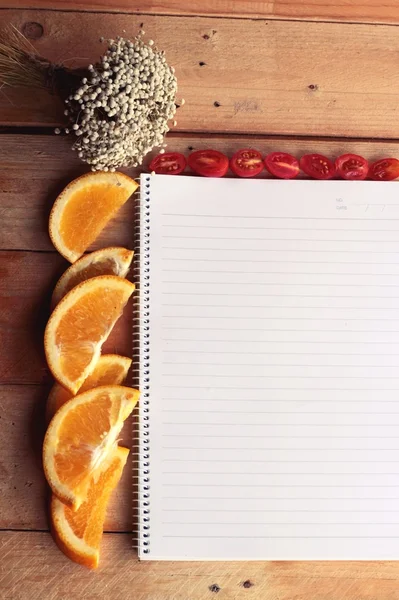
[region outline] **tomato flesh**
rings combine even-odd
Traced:
[[[335,167],[338,175],[344,179],[351,180],[364,180],[367,176],[369,168],[368,161],[364,158],[358,155],[349,153],[341,156],[336,159],[335,163]]]
[[[317,179],[324,180],[331,179],[335,174],[335,167],[333,163],[326,157],[320,154],[315,153],[302,156],[300,160],[300,167],[304,173],[310,177]]]
[[[369,173],[371,179],[376,180],[387,181],[391,181],[399,177],[399,160],[394,158],[386,158],[375,162],[370,166]]]
[[[234,154],[230,161],[230,167],[233,173],[240,177],[252,177],[258,175],[264,168],[262,156],[257,150],[247,148],[240,150]]]
[[[191,169],[196,173],[202,176],[209,177],[222,177],[227,173],[229,166],[229,162],[228,157],[216,150],[208,149],[210,150],[201,150],[191,153],[188,158],[188,163]]]
[[[157,155],[151,162],[149,166],[150,170],[158,174],[170,174],[175,175],[179,174],[184,171],[187,164],[186,158],[183,154],[175,152],[171,152]]]
[[[292,179],[296,177],[300,171],[298,160],[293,156],[287,153],[277,152],[273,152],[266,156],[264,161],[266,168],[270,173],[276,177],[284,179]]]

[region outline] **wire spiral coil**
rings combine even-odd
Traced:
[[[134,273],[137,292],[135,296],[135,314],[138,318],[133,327],[133,356],[139,360],[139,368],[134,371],[134,383],[141,391],[138,424],[136,433],[138,437],[138,495],[138,520],[139,524],[138,539],[139,554],[150,554],[150,426],[149,422],[150,402],[150,383],[149,379],[150,357],[150,302],[149,298],[150,278],[150,175],[142,175],[140,180],[141,184],[136,200],[135,221],[135,244]],[[137,484],[137,476],[132,478]]]

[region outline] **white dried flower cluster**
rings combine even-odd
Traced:
[[[174,69],[168,66],[163,53],[154,48],[152,39],[146,45],[139,36],[130,41],[122,38],[107,41],[110,46],[98,65],[89,65],[89,76],[83,79],[79,88],[66,101],[68,117],[71,123],[69,130],[77,136],[74,148],[82,160],[91,165],[92,170],[114,171],[116,168],[139,165],[147,153],[157,146],[162,144],[164,136],[169,129],[168,122],[174,117],[176,109],[175,100],[177,85]]]

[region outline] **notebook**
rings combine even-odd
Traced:
[[[140,206],[140,416],[139,556],[143,560],[194,560],[399,559],[399,187],[394,183],[372,182],[212,179],[180,176],[142,175]]]

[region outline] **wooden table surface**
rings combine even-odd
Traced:
[[[399,0],[341,0],[277,0],[270,2],[255,0],[113,0],[0,0],[0,25],[14,24],[29,37],[43,56],[70,65],[83,65],[97,59],[102,49],[98,38],[134,35],[140,25],[166,51],[168,59],[176,68],[180,93],[187,103],[177,114],[178,125],[169,138],[169,148],[183,152],[209,146],[228,152],[250,145],[265,153],[275,148],[298,154],[316,150],[332,157],[346,151],[355,151],[371,159],[399,154]],[[265,562],[203,563],[157,562],[139,563],[134,548],[134,507],[131,469],[127,468],[108,513],[100,569],[93,573],[68,561],[55,546],[49,534],[46,513],[47,493],[40,462],[40,446],[44,431],[43,410],[50,381],[43,354],[42,339],[53,285],[68,264],[53,249],[47,234],[48,212],[58,192],[75,176],[86,171],[71,151],[69,138],[53,135],[53,126],[62,123],[63,107],[53,98],[38,92],[19,92],[0,89],[0,590],[0,599],[58,600],[103,599],[166,600],[240,599],[281,600],[399,600],[399,564],[392,562]],[[132,245],[132,203],[128,203],[97,244]],[[119,323],[106,345],[107,351],[130,353],[128,313]],[[125,444],[134,444],[128,424],[124,429]]]

